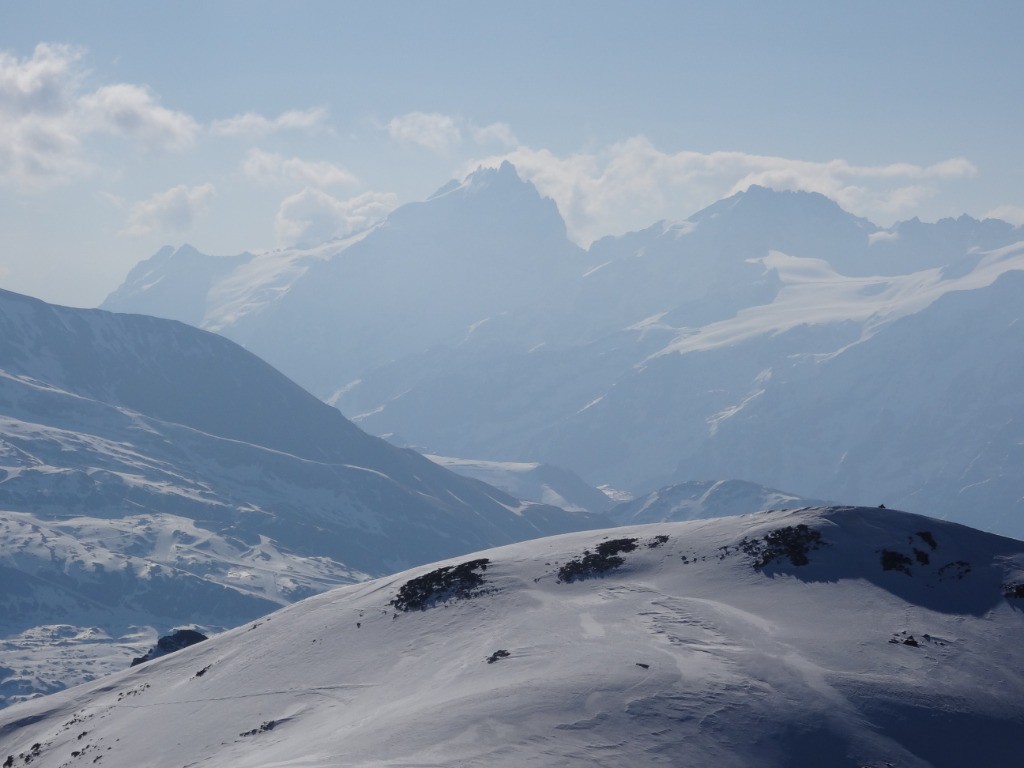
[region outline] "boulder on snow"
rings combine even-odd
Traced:
[[[182,649],[208,639],[204,634],[191,629],[179,629],[166,636],[160,638],[155,646],[143,656],[134,658],[130,666],[135,666]]]

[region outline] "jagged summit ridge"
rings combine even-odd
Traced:
[[[941,299],[956,294],[980,307],[1014,291],[1012,273],[1024,270],[1024,232],[1003,222],[951,219],[931,224],[908,221],[883,230],[848,213],[821,194],[751,187],[683,221],[598,240],[585,252],[568,241],[556,209],[508,167],[485,169],[445,188],[433,199],[397,210],[391,222],[311,267],[266,301],[252,288],[246,314],[211,309],[205,323],[259,353],[374,434],[394,435],[433,454],[479,460],[543,463],[566,467],[594,486],[608,485],[642,496],[653,488],[700,478],[741,479],[809,498],[888,503],[960,517],[1006,533],[1020,534],[1021,475],[1012,471],[1015,439],[999,425],[1018,419],[1020,389],[1005,361],[1023,359],[1013,330],[990,311],[965,319],[975,339],[1003,338],[1009,347],[970,342],[941,318],[960,302]],[[978,396],[966,404],[920,354],[901,354],[894,363],[888,348],[899,335],[909,350],[940,350],[964,377],[983,370]],[[849,381],[856,379],[866,413],[883,413],[900,440],[886,439],[883,425],[841,416],[850,410]],[[780,443],[776,436],[809,422],[793,413],[800,405],[836,428]],[[924,401],[937,413],[958,414],[941,440],[934,433],[935,419],[916,409]],[[150,303],[145,290],[134,297],[133,311],[145,311]],[[888,414],[892,402],[910,403],[911,409]],[[912,339],[894,328],[900,322],[913,325]],[[226,306],[215,290],[206,292],[211,305]],[[523,204],[500,205],[498,190]],[[915,316],[929,316],[931,322],[908,323]]]
[[[484,226],[504,235],[521,237],[526,233],[553,238],[566,238],[565,223],[554,201],[541,195],[532,182],[523,180],[510,162],[504,160],[498,168],[480,167],[460,181],[453,179],[424,201],[404,205],[389,214],[384,223],[383,227],[436,227],[445,228],[456,226],[474,229]]]

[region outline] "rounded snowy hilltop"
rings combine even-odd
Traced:
[[[884,509],[832,507],[574,533],[494,549],[321,594],[185,650],[88,684],[0,712],[0,757],[13,766],[174,766],[206,764],[225,768],[286,766],[503,765],[926,766],[1007,765],[1018,753],[1024,715],[1024,543],[949,523]]]

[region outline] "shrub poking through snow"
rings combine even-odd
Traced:
[[[793,566],[803,566],[809,563],[808,553],[818,549],[826,543],[822,541],[821,533],[802,523],[795,526],[789,526],[771,531],[760,539],[743,539],[738,546],[744,553],[753,558],[753,568],[759,571],[779,558],[787,558]]]
[[[886,549],[882,549],[880,560],[882,569],[886,571],[896,570],[911,576],[910,566],[912,562],[908,556],[902,553]]]
[[[933,551],[938,547],[937,543],[932,533],[928,531],[921,531],[917,532],[917,536],[921,538]]]
[[[1024,599],[1024,583],[1015,583],[1011,584],[1005,584],[1003,588],[1004,590],[1004,597],[1011,598]]]
[[[239,736],[244,737],[253,736],[273,730],[281,721],[270,720],[264,722],[257,728],[239,734]]]
[[[486,557],[452,566],[442,567],[406,582],[399,590],[398,595],[388,603],[400,611],[425,610],[439,603],[457,599],[467,599],[480,594],[484,581],[482,575],[476,572],[485,570],[490,562]]]
[[[586,550],[580,558],[573,559],[560,567],[558,571],[558,582],[571,582],[597,576],[622,565],[624,560],[619,553],[632,552],[637,548],[637,538],[624,538],[601,542],[596,548],[596,553]]]

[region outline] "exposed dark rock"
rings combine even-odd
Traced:
[[[656,548],[666,543],[669,539],[668,535],[660,534],[662,535],[657,535],[650,541],[646,544],[650,548]]]
[[[171,634],[160,638],[155,646],[144,656],[134,658],[130,666],[135,666],[182,649],[206,640],[207,636],[194,630],[188,629],[178,629]]]
[[[917,531],[917,536],[921,538],[924,542],[928,544],[933,551],[937,548],[937,543],[932,533],[928,531]]]
[[[940,568],[939,567],[938,574],[940,579],[950,578],[954,578],[958,580],[962,579],[971,572],[971,564],[965,561],[959,560],[948,563]]]
[[[578,580],[595,577],[620,566],[625,562],[619,553],[632,552],[637,548],[637,538],[624,538],[601,542],[596,548],[596,554],[586,549],[581,557],[571,560],[558,569],[558,582],[572,582]]]
[[[480,594],[484,581],[482,575],[475,571],[485,571],[490,561],[486,557],[452,566],[443,567],[406,582],[399,590],[398,595],[388,603],[400,611],[425,610],[441,602],[457,599],[467,599]]]
[[[904,572],[907,576],[911,575],[910,566],[912,563],[911,559],[905,554],[891,550],[883,549],[881,552],[881,566],[883,570],[888,571],[894,570]]]
[[[255,735],[273,730],[280,721],[269,720],[264,722],[257,728],[238,734],[242,737],[246,737]]]
[[[503,649],[499,649],[486,659],[488,664],[492,664],[500,659],[504,658],[508,658],[510,655],[509,651]]]
[[[806,566],[809,562],[808,553],[817,549],[826,544],[822,539],[821,533],[802,523],[795,526],[789,526],[771,531],[762,538],[752,540],[745,538],[739,543],[739,549],[754,559],[753,568],[759,571],[778,558],[786,557],[793,566]]]
[[[1015,584],[1005,584],[1003,588],[1004,590],[1004,597],[1009,598],[1013,598],[1024,599],[1024,583],[1017,583]]]
[[[928,553],[916,548],[913,548],[913,551],[915,558],[919,564],[925,565],[929,564],[930,560]]]
[[[650,665],[646,663],[637,662],[635,665],[644,669],[649,669]]]

